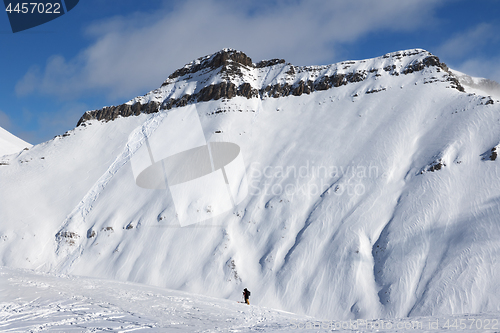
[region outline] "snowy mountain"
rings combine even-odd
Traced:
[[[9,132],[4,129],[0,127],[0,156],[11,154],[19,152],[25,148],[31,148],[32,145],[15,136]]]
[[[0,265],[148,284],[208,296],[238,300],[244,286],[252,291],[252,304],[313,316],[320,319],[392,318],[500,311],[499,279],[500,227],[498,222],[500,189],[497,154],[500,139],[500,104],[495,98],[470,91],[438,57],[419,49],[390,53],[374,59],[344,62],[326,66],[297,67],[277,59],[255,63],[243,53],[229,49],[195,60],[172,74],[158,89],[123,104],[85,113],[74,130],[9,158],[0,168]],[[180,227],[170,191],[137,187],[131,163],[158,127],[168,123],[171,112],[195,106],[207,142],[233,142],[241,148],[249,184],[249,196],[227,214],[187,227]],[[183,144],[192,139],[189,132],[176,135]]]
[[[294,66],[281,59],[264,60],[254,65],[251,59],[243,53],[232,49],[225,49],[217,53],[197,59],[171,74],[161,87],[143,96],[135,98],[123,105],[109,107],[85,113],[77,124],[79,125],[90,119],[105,120],[112,120],[119,116],[137,115],[141,113],[150,113],[188,105],[192,103],[231,98],[241,96],[250,99],[255,98],[264,99],[272,97],[298,96],[316,91],[322,91],[352,83],[362,82],[370,78],[376,80],[384,73],[393,76],[406,75],[431,66],[436,67],[436,73],[443,73],[438,77],[458,90],[463,91],[461,85],[445,64],[440,63],[439,59],[426,51],[417,49],[392,53],[370,61],[349,61],[327,66],[312,66],[302,67]],[[367,93],[379,92],[376,87]],[[429,80],[439,80],[436,76]],[[224,108],[216,111],[224,112]]]

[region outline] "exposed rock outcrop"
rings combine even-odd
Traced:
[[[230,49],[224,49],[214,54],[200,58],[175,71],[162,85],[161,88],[148,94],[157,94],[154,100],[143,97],[139,97],[127,103],[116,106],[105,107],[99,110],[87,111],[78,122],[78,126],[91,119],[110,121],[120,117],[126,117],[143,113],[147,114],[199,102],[223,99],[231,99],[235,97],[256,98],[278,98],[292,95],[298,96],[363,81],[372,76],[379,77],[385,72],[393,76],[406,75],[421,71],[430,67],[434,67],[436,72],[443,71],[447,73],[441,80],[450,83],[450,87],[460,91],[464,90],[457,78],[451,73],[446,65],[440,62],[439,58],[423,50],[414,50],[392,53],[380,57],[394,63],[380,68],[358,69],[351,67],[367,61],[349,61],[340,63],[336,65],[300,67],[286,63],[284,59],[264,60],[254,64],[251,58],[242,52]],[[272,71],[281,75],[279,80],[255,81],[255,74],[265,76]],[[181,94],[175,93],[176,83],[186,86],[186,82],[194,82],[194,91],[182,90]],[[414,57],[406,61],[406,65],[402,66],[400,60],[406,57]],[[434,77],[429,80],[423,83],[431,83],[441,81]],[[386,90],[382,88],[377,90],[371,89],[367,94]]]
[[[443,159],[439,158],[431,163],[431,164],[425,167],[421,170],[420,174],[422,174],[426,172],[434,172],[440,170],[444,167],[446,167],[446,163]]]
[[[483,161],[494,161],[497,159],[498,153],[498,146],[500,145],[497,145],[481,155]]]
[[[119,117],[126,117],[134,115],[138,115],[144,113],[148,114],[158,112],[159,108],[159,104],[155,102],[150,102],[146,104],[142,104],[138,102],[131,105],[127,104],[123,104],[118,106],[113,106],[105,107],[99,110],[89,111],[85,112],[76,125],[79,126],[83,123],[88,120],[94,119],[99,120],[107,120],[105,121],[113,120]]]
[[[222,66],[226,66],[230,63],[238,65],[248,66],[253,67],[252,59],[250,58],[242,52],[234,50],[229,49],[225,49],[210,56],[203,57],[196,60],[187,65],[182,68],[177,70],[172,74],[169,77],[162,85],[163,86],[170,83],[174,79],[183,76],[187,74],[193,74],[206,69],[213,70],[218,68]]]

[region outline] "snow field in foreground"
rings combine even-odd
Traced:
[[[42,274],[29,270],[23,270],[0,267],[0,332],[38,332],[42,331],[59,332],[133,332],[145,331],[152,332],[327,332],[331,331],[352,332],[499,332],[500,313],[469,314],[450,316],[401,318],[397,319],[385,319],[333,321],[321,321],[313,318],[252,305],[239,304],[234,301],[213,298],[139,284],[119,282],[109,280],[63,275]]]
[[[101,331],[124,332],[138,331],[163,332],[287,332],[292,323],[304,323],[312,318],[260,307],[238,303],[234,300],[223,300],[144,285],[72,276],[43,274],[28,270],[17,270],[0,266],[0,332],[37,332],[41,331],[60,332],[97,332]]]

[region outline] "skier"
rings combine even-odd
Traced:
[[[246,287],[243,291],[243,296],[246,304],[250,305],[249,300],[250,294],[251,294],[249,290]]]

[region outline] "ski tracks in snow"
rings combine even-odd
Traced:
[[[17,270],[1,267],[0,272],[0,332],[39,332],[43,331],[58,332],[129,332],[133,331],[166,332],[288,332],[292,323],[303,322],[311,318],[245,304],[239,304],[233,301],[217,299],[143,285],[63,275],[38,274],[27,270]]]
[[[114,176],[121,168],[129,163],[131,157],[142,145],[147,137],[151,135],[167,116],[167,113],[155,113],[140,126],[135,129],[129,136],[127,143],[120,154],[116,158],[106,171],[92,187],[64,221],[57,235],[61,235],[62,232],[68,231],[73,232],[77,231],[77,237],[84,235],[89,226],[86,223],[86,217],[92,209],[94,204]],[[66,269],[80,256],[83,249],[79,246],[69,250],[66,246],[66,251],[71,253],[64,253],[70,258],[59,264]],[[56,250],[56,254],[61,254],[61,245],[65,244],[64,237],[58,236],[59,243]]]

